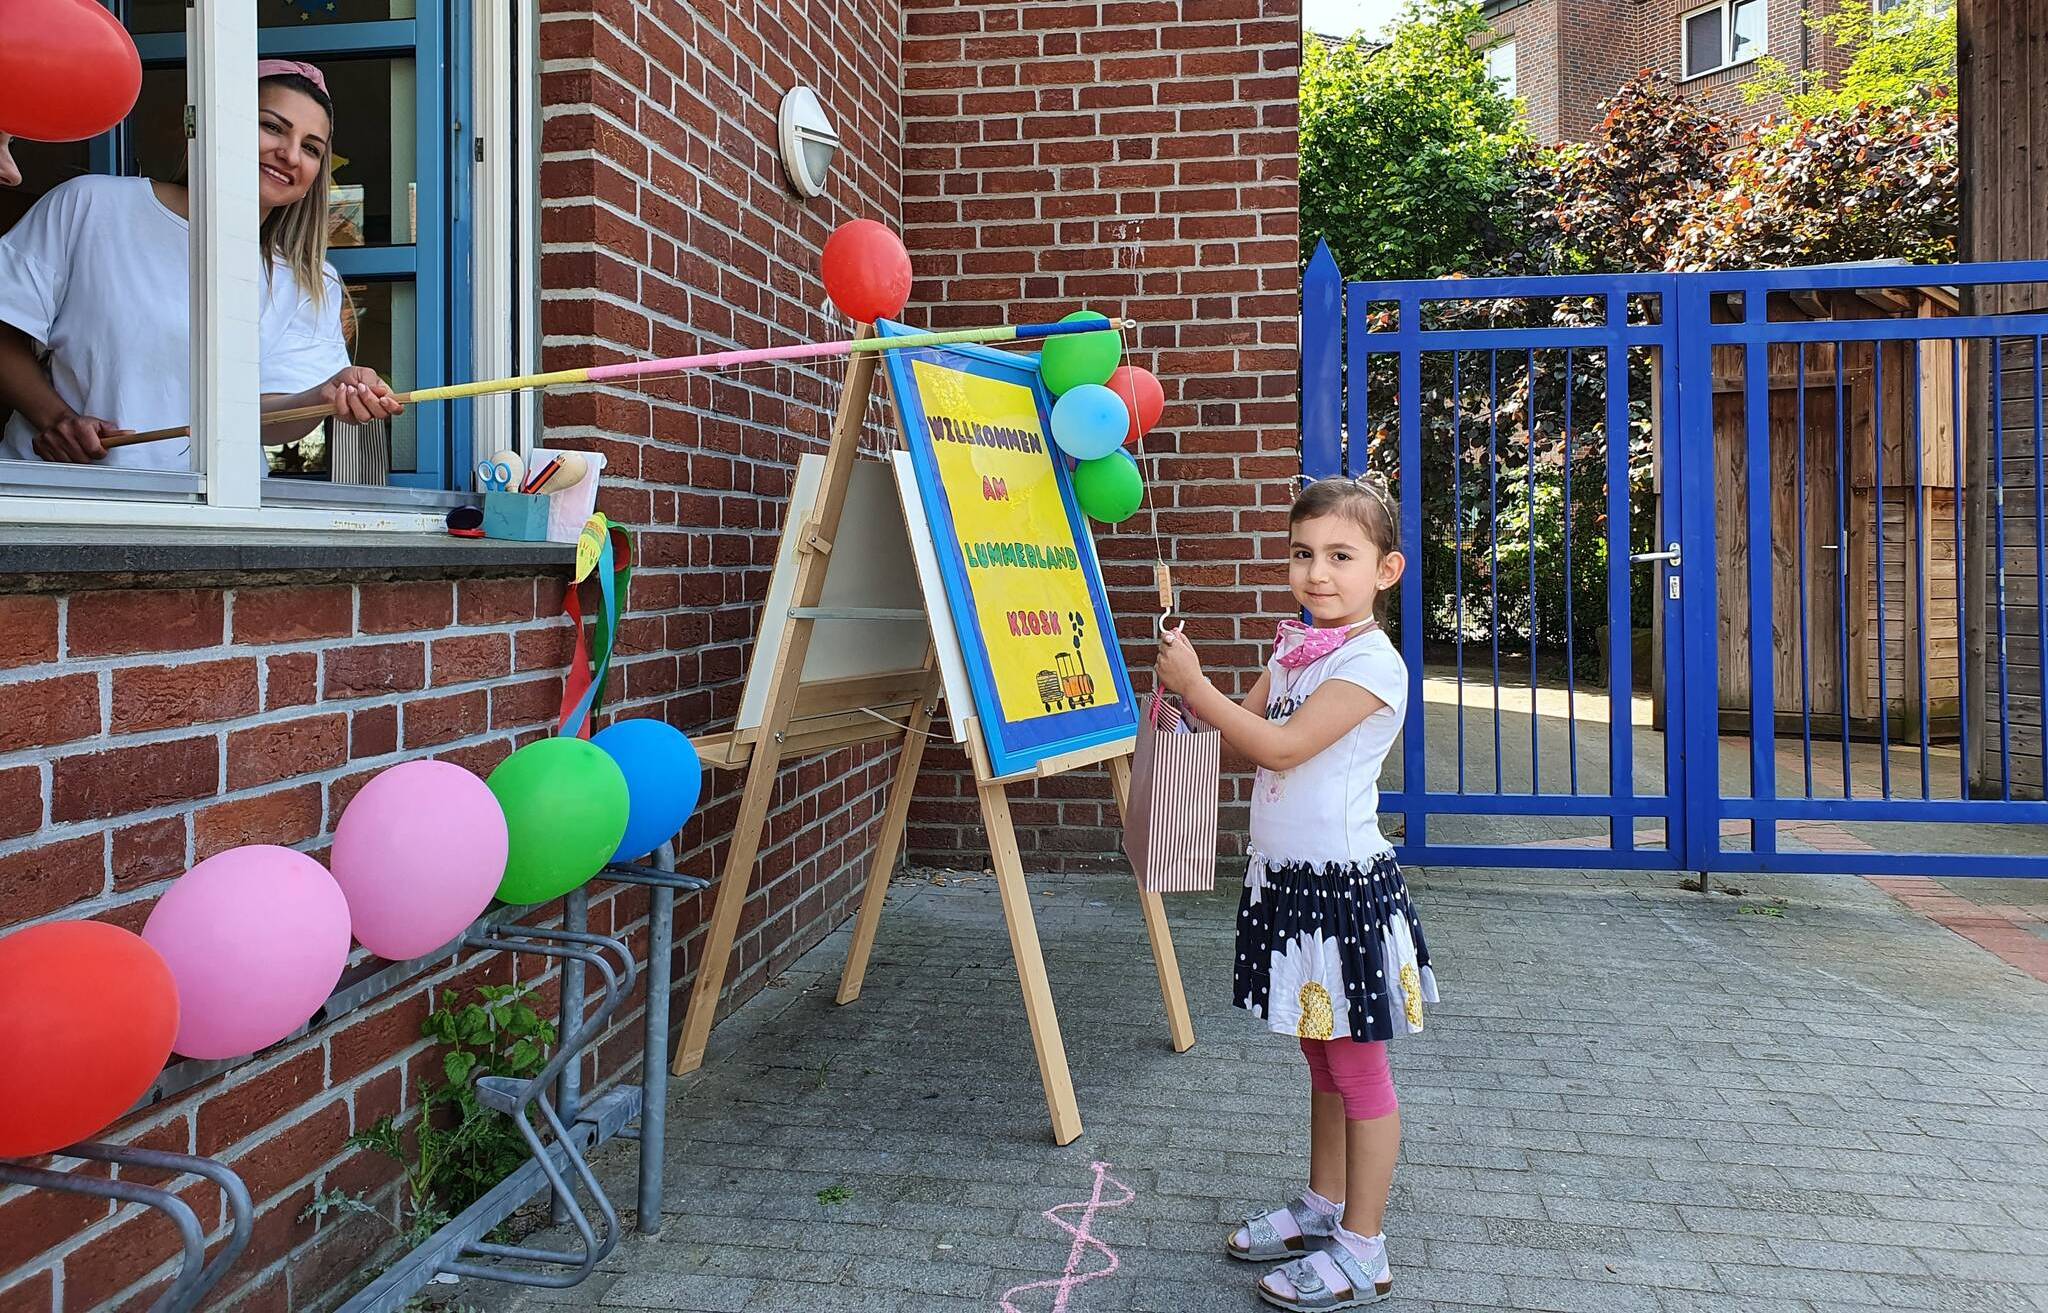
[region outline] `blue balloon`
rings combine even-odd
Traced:
[[[626,779],[629,798],[629,821],[613,861],[631,863],[649,854],[676,835],[698,805],[702,783],[702,763],[686,735],[661,720],[637,718],[618,721],[593,735],[591,742],[614,760]]]
[[[1051,426],[1055,443],[1067,454],[1082,461],[1102,458],[1119,449],[1129,431],[1130,419],[1128,405],[1110,388],[1100,384],[1081,384],[1058,396],[1052,410]]]

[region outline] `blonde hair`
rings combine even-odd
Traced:
[[[324,307],[326,291],[326,263],[329,235],[329,193],[332,177],[332,137],[335,114],[331,98],[310,80],[296,73],[281,73],[260,78],[258,87],[275,84],[306,95],[322,108],[329,118],[329,147],[321,152],[317,175],[305,195],[291,204],[274,210],[263,222],[259,239],[267,278],[279,262],[288,265],[298,285],[316,307]]]

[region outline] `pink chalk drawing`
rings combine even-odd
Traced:
[[[1063,1276],[1014,1286],[1000,1296],[1000,1313],[1025,1313],[1012,1302],[1013,1297],[1037,1290],[1056,1291],[1050,1313],[1066,1313],[1073,1290],[1089,1282],[1110,1276],[1120,1268],[1120,1258],[1114,1250],[1092,1233],[1096,1217],[1101,1210],[1123,1207],[1136,1197],[1132,1189],[1109,1174],[1110,1164],[1100,1161],[1092,1163],[1095,1179],[1090,1199],[1063,1204],[1045,1211],[1043,1216],[1074,1237]],[[1080,1271],[1085,1257],[1092,1248],[1106,1265],[1084,1272]],[[1073,1210],[1082,1210],[1079,1226],[1071,1224],[1061,1214]],[[1105,1197],[1105,1185],[1120,1193],[1120,1197]]]

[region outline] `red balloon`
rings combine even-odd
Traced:
[[[165,961],[135,933],[96,921],[64,921],[35,926],[0,939],[0,1159],[41,1155],[96,1135],[133,1106],[161,1072],[177,1032],[179,1010],[174,982]]]
[[[908,253],[896,234],[877,221],[861,219],[845,223],[830,236],[823,247],[821,273],[828,295],[841,312],[858,322],[867,323],[899,316],[908,302],[912,281],[912,271]]]
[[[94,0],[0,0],[0,127],[0,131],[37,141],[60,142],[87,139],[110,130],[133,110],[142,81],[138,49],[117,18]]]
[[[1162,384],[1150,371],[1138,366],[1125,365],[1116,368],[1106,385],[1126,402],[1131,416],[1130,425],[1124,440],[1125,445],[1134,446],[1157,424],[1162,415],[1165,402]]]

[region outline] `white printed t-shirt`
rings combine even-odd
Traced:
[[[1286,772],[1257,771],[1250,817],[1250,844],[1257,856],[1274,863],[1367,864],[1392,850],[1378,826],[1379,776],[1385,759],[1402,728],[1408,696],[1408,673],[1404,662],[1386,634],[1377,627],[1351,639],[1330,655],[1294,671],[1280,666],[1277,652],[1269,664],[1267,719],[1283,724],[1326,682],[1339,679],[1362,687],[1386,704],[1315,756]]]
[[[68,180],[46,194],[0,242],[0,320],[20,330],[50,352],[51,381],[58,394],[76,411],[135,431],[175,427],[191,422],[190,355],[189,223],[161,203],[148,179],[87,176]],[[302,291],[288,266],[279,262],[260,284],[261,392],[292,393],[316,387],[350,364],[341,331],[342,289],[329,267],[324,299],[317,305]],[[113,448],[100,466],[181,471],[192,469],[189,438]],[[0,458],[35,461],[33,425],[17,413],[7,423]]]

